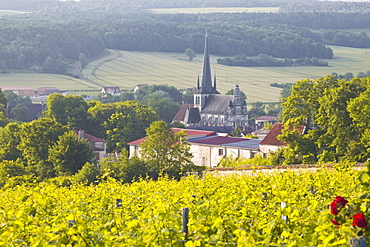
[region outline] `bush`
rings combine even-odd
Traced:
[[[34,185],[40,182],[38,178],[33,175],[20,175],[22,176],[17,176],[11,177],[6,180],[6,182],[3,187],[4,189],[13,188],[17,186],[29,186]]]
[[[72,181],[75,183],[79,183],[90,184],[98,180],[98,177],[100,174],[98,167],[95,164],[87,162],[76,174],[72,176]]]
[[[127,151],[124,149],[118,159],[110,157],[103,159],[100,163],[100,173],[105,176],[108,176],[124,182],[129,183],[142,177],[146,177],[148,172],[144,161],[135,156],[130,159],[127,158]]]
[[[0,162],[0,186],[4,186],[9,180],[9,179],[13,177],[22,176],[26,174],[25,168],[24,168],[23,164],[19,161],[7,160],[3,160],[5,161]]]

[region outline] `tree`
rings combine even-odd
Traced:
[[[120,97],[120,101],[122,102],[130,100],[135,100],[135,93],[131,92],[124,92],[118,97]]]
[[[48,160],[52,163],[57,175],[72,175],[82,168],[85,163],[93,161],[94,154],[92,148],[86,139],[79,139],[77,135],[73,131],[69,131],[61,135],[55,145],[51,146],[49,150]]]
[[[0,161],[7,160],[15,160],[22,157],[22,152],[19,150],[18,145],[20,144],[21,140],[21,132],[20,134],[21,127],[19,124],[15,123],[9,123],[9,124],[2,128],[0,128]]]
[[[360,142],[357,128],[353,128],[354,123],[347,109],[348,103],[352,99],[356,98],[365,90],[366,80],[356,79],[351,80],[350,82],[343,80],[338,81],[337,86],[324,91],[322,96],[318,100],[320,106],[316,115],[316,124],[322,132],[317,139],[318,146],[325,151],[318,155],[319,161],[322,163],[336,161],[334,162],[339,162],[343,159],[354,161],[358,160],[358,146],[356,143]]]
[[[73,95],[69,95],[65,96],[60,94],[54,93],[49,96],[47,102],[47,109],[44,113],[44,115],[55,120],[63,125],[67,126],[71,129],[83,129],[89,132],[95,127],[91,126],[90,115],[88,112],[89,106],[85,100],[80,96]]]
[[[247,100],[247,97],[243,91],[240,91],[240,98],[241,102],[245,102],[243,101]],[[229,89],[231,90],[227,91],[225,95],[233,95],[234,93],[234,89]]]
[[[81,64],[82,68],[85,68],[87,66],[88,62],[89,62],[87,57],[86,57],[85,53],[80,53],[79,56],[79,61]]]
[[[165,98],[157,96],[158,97],[153,97],[149,99],[147,104],[158,114],[160,120],[162,120],[168,123],[172,122],[173,119],[176,114],[179,110],[181,105],[177,103],[172,101],[168,98]]]
[[[22,152],[23,158],[27,161],[28,165],[35,165],[42,161],[46,161],[48,159],[49,149],[67,129],[59,123],[49,118],[43,117],[28,123],[22,123],[20,133],[21,141],[18,147]]]
[[[194,91],[190,90],[187,90],[185,94],[182,95],[182,104],[193,104],[194,102]]]
[[[4,186],[9,179],[9,178],[17,176],[21,176],[26,174],[26,171],[22,163],[18,160],[19,161],[9,160],[5,160],[1,162],[0,163],[0,186]]]
[[[0,111],[4,113],[5,116],[6,114],[6,109],[8,101],[7,98],[1,89],[0,87]]]
[[[9,123],[9,119],[7,118],[5,113],[2,111],[0,111],[0,127],[4,127],[5,126]]]
[[[240,137],[242,132],[242,129],[238,126],[240,125],[236,125],[236,126],[233,130],[231,134],[233,137]]]
[[[320,163],[333,162],[337,162],[345,160],[354,161],[363,161],[368,155],[364,153],[364,145],[360,141],[362,128],[361,125],[357,125],[360,121],[353,122],[352,116],[355,120],[359,115],[358,106],[366,112],[366,101],[362,102],[357,100],[364,91],[367,83],[367,79],[354,79],[348,82],[343,79],[339,80],[335,77],[326,76],[315,81],[307,80],[298,81],[292,88],[292,94],[281,104],[283,105],[282,120],[284,124],[284,129],[279,138],[284,142],[288,143],[288,148],[284,150],[284,157],[287,163],[297,162],[312,163],[319,161]],[[352,102],[361,104],[355,107]]]
[[[368,83],[366,86],[366,90],[360,93],[358,97],[351,99],[348,104],[347,108],[349,115],[353,120],[352,127],[357,130],[357,134],[359,141],[357,145],[360,146],[360,152],[358,152],[357,159],[363,161],[369,158],[370,148],[370,128],[368,123],[370,122],[370,86]]]
[[[76,183],[90,184],[98,180],[98,177],[100,174],[99,170],[96,164],[86,162],[83,166],[73,177],[73,181]]]
[[[194,50],[190,48],[187,48],[185,51],[185,55],[188,56],[188,60],[191,61],[196,57],[196,54]]]
[[[103,126],[105,129],[106,133],[105,137],[100,137],[107,140],[107,152],[119,151],[126,147],[126,143],[145,136],[145,129],[154,121],[158,120],[158,116],[151,108],[136,101],[126,101],[124,102],[120,102],[108,104],[103,104],[99,103],[97,104],[89,110],[97,124]]]
[[[11,115],[15,117],[13,118],[17,121],[22,122],[26,122],[30,120],[29,112],[27,107],[22,104],[18,104],[18,105],[11,109]]]
[[[251,104],[252,106],[248,113],[248,115],[250,119],[262,116],[266,116],[265,107],[262,102],[256,102]]]
[[[132,182],[133,180],[141,177],[145,177],[147,173],[147,169],[144,161],[135,156],[129,159],[128,154],[126,149],[123,149],[120,155],[117,159],[113,157],[109,157],[105,158],[100,161],[100,170],[102,175],[107,175],[123,182],[128,183]]]
[[[167,173],[173,176],[177,175],[187,166],[192,164],[191,160],[192,156],[190,152],[190,145],[187,141],[185,132],[184,130],[177,133],[174,133],[164,121],[155,121],[146,129],[147,135],[147,139],[142,142],[141,146],[141,156],[147,164],[149,172],[156,174]]]

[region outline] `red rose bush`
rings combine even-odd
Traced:
[[[337,196],[334,201],[330,204],[330,213],[338,217],[336,217],[330,221],[337,226],[341,225],[340,221],[341,222],[345,222],[348,218],[354,219],[352,225],[355,227],[366,228],[368,225],[367,220],[363,213],[358,211],[355,215],[351,216],[350,217],[352,210],[347,210],[347,212],[342,212],[344,213],[340,214],[341,210],[346,208],[348,202],[349,201],[344,198],[345,197]]]

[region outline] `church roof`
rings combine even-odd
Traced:
[[[190,107],[194,107],[194,105],[192,104],[183,104],[175,116],[174,115],[173,121],[180,121],[180,122],[184,121],[186,114],[188,108]]]
[[[228,95],[211,94],[208,98],[205,106],[202,110],[202,113],[215,114],[226,114],[229,106],[229,102],[233,100],[233,96],[232,95]]]
[[[186,121],[187,124],[193,124],[197,123],[201,120],[199,110],[198,108],[190,107],[188,109],[188,113]]]

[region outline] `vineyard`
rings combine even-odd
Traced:
[[[200,178],[190,176],[176,182],[163,177],[157,181],[142,180],[129,185],[110,180],[92,186],[78,185],[62,187],[49,182],[31,184],[5,189],[0,192],[0,246],[142,246],[348,246],[348,240],[364,228],[359,225],[354,228],[351,217],[346,219],[342,211],[352,209],[366,213],[365,205],[367,201],[358,198],[366,189],[359,181],[359,171],[349,170],[342,172],[331,169],[323,169],[315,172],[297,172],[289,171],[267,175],[257,172],[250,176],[207,176]],[[344,197],[348,204],[339,206],[331,211],[330,206],[337,196]],[[188,233],[183,233],[183,208],[189,209]],[[338,224],[333,224],[334,217]]]

